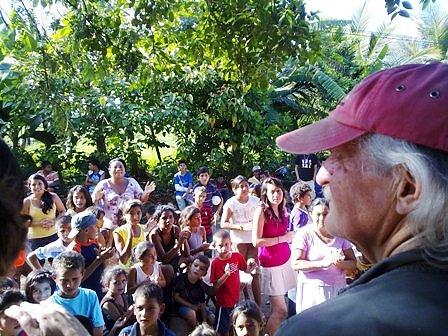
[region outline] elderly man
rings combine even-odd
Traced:
[[[325,187],[330,203],[330,211],[326,219],[326,228],[331,234],[348,239],[375,265],[367,272],[333,299],[309,309],[286,321],[278,331],[277,335],[418,335],[445,335],[447,331],[445,320],[448,315],[448,219],[446,207],[448,199],[448,65],[439,63],[406,65],[378,72],[368,77],[355,87],[328,117],[316,123],[281,136],[277,140],[278,145],[286,151],[294,153],[313,152],[328,149],[332,152],[317,175],[317,181]]]

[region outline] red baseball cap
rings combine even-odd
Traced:
[[[375,133],[409,141],[413,143],[448,152],[448,64],[435,62],[428,64],[408,64],[377,72],[367,77],[352,90],[327,117],[317,122],[278,137],[276,141],[278,146],[287,152],[296,153],[311,153],[335,147],[350,141],[366,133]]]

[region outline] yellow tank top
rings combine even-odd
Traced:
[[[30,199],[30,205],[29,214],[32,218],[32,224],[38,224],[41,220],[46,219],[50,219],[54,221],[56,217],[56,206],[54,203],[52,209],[46,214],[43,213],[41,208],[34,206],[32,201]],[[55,225],[48,229],[44,229],[43,227],[39,226],[30,226],[28,230],[28,239],[44,238],[53,235],[57,232]]]
[[[132,249],[140,243],[146,240],[145,238],[144,227],[143,225],[139,224],[140,229],[140,233],[139,237],[133,237],[132,240],[131,247]],[[125,242],[126,242],[128,238],[128,234],[129,234],[127,225],[122,225],[114,230],[114,232],[118,234],[123,240]],[[124,267],[128,271],[131,267],[136,262],[133,258],[133,256],[131,256],[128,260],[126,264],[122,264],[120,261],[120,265]]]

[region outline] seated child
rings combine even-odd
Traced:
[[[96,223],[98,230],[97,236],[97,240],[101,248],[107,248],[111,246],[112,246],[112,242],[113,240],[111,237],[107,242],[103,235],[101,230],[103,226],[103,221],[105,214],[104,210],[97,206],[92,206],[86,209],[86,210],[92,213],[97,219],[97,225]]]
[[[213,317],[212,315],[208,318],[205,301],[205,285],[202,280],[202,277],[206,275],[208,269],[210,264],[208,257],[198,254],[188,268],[188,272],[179,274],[174,283],[173,288],[173,294],[174,300],[177,304],[177,309],[180,316],[187,321],[188,324],[191,329],[195,328],[198,324],[198,322],[213,322]]]
[[[117,328],[114,328],[115,322],[122,317],[125,316],[128,310],[128,299],[125,293],[127,282],[127,273],[123,267],[117,265],[106,268],[102,277],[102,284],[108,291],[101,301],[100,305],[105,323],[105,331],[108,331],[110,336],[113,330],[115,335]]]
[[[237,306],[233,311],[232,316],[232,323],[234,330],[236,336],[261,336],[265,323],[265,318],[263,313],[260,308],[255,302],[251,301],[246,301]]]
[[[72,229],[67,237],[75,239],[67,246],[67,250],[72,250],[78,252],[84,257],[86,269],[84,275],[81,286],[87,288],[94,290],[97,294],[98,298],[102,298],[103,294],[101,283],[101,278],[104,268],[103,262],[114,255],[114,248],[109,248],[100,252],[100,248],[96,239],[98,234],[97,221],[96,217],[90,211],[84,211],[73,216],[71,223]]]
[[[84,276],[85,268],[84,259],[82,255],[74,251],[65,251],[56,257],[53,262],[53,268],[55,280],[58,286],[58,290],[49,298],[49,301],[54,302],[64,307],[67,311],[73,315],[83,315],[90,319],[93,323],[93,336],[102,336],[104,321],[99,303],[98,298],[95,292],[89,289],[79,287]]]
[[[33,269],[37,270],[42,268],[41,262],[43,263],[45,259],[54,258],[62,252],[66,250],[66,248],[72,240],[68,235],[71,230],[71,221],[72,217],[69,215],[63,215],[56,218],[55,224],[57,231],[58,238],[57,240],[42,247],[40,247],[31,252],[27,256],[27,262]]]
[[[146,284],[138,288],[135,293],[134,314],[137,321],[132,325],[121,330],[119,336],[148,336],[153,335],[176,336],[173,332],[167,328],[163,322],[158,317],[163,313],[165,306],[163,302],[163,291],[157,284],[149,283],[151,284]]]
[[[104,171],[100,169],[100,164],[98,160],[93,158],[88,161],[88,166],[89,170],[88,170],[85,182],[85,184],[87,187],[90,194],[92,194],[95,187],[98,183],[100,181],[104,179],[105,177],[105,173]]]
[[[29,273],[26,279],[25,284],[25,292],[26,300],[31,303],[39,303],[47,299],[54,293],[56,285],[50,272],[46,270],[42,269],[40,270],[35,270]]]
[[[162,289],[167,285],[161,268],[161,262],[157,262],[157,254],[154,246],[151,242],[145,241],[140,243],[135,248],[134,253],[135,259],[138,261],[129,270],[127,294],[133,294],[140,285],[148,283],[157,283]]]
[[[6,289],[0,292],[0,336],[19,336],[26,335],[23,331],[18,321],[14,319],[7,316],[4,312],[6,309],[14,305],[18,305],[26,300],[23,295],[19,290],[15,289]]]
[[[231,248],[232,244],[229,231],[223,230],[219,230],[214,235],[213,240],[213,244],[217,251],[217,257],[212,261],[210,279],[216,288],[216,296],[217,308],[215,328],[219,335],[229,335],[231,327],[231,313],[239,298],[240,288],[240,284],[239,269],[249,273],[258,265],[253,258],[249,258],[246,262],[241,254],[237,252],[233,252]]]
[[[187,336],[218,336],[217,332],[211,327],[206,323],[203,323],[199,325]]]

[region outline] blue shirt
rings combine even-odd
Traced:
[[[174,184],[176,189],[180,186],[182,188],[180,189],[184,188],[184,190],[180,190],[176,190],[176,195],[177,196],[183,196],[185,192],[190,184],[193,185],[193,177],[191,173],[187,171],[184,175],[181,175],[178,171],[174,176]],[[177,184],[177,188],[176,187]]]
[[[55,292],[48,300],[58,304],[64,307],[67,311],[73,315],[80,315],[84,316],[88,318],[92,321],[94,328],[102,327],[105,325],[101,309],[99,303],[98,298],[95,292],[89,289],[83,288],[79,288],[79,292],[77,296],[73,298],[63,298]]]

